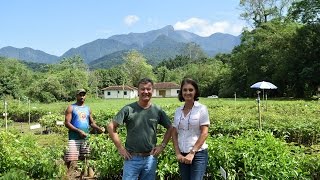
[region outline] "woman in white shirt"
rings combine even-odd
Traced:
[[[198,102],[200,93],[198,87],[197,83],[192,79],[186,78],[181,83],[179,94],[179,99],[181,102],[185,102],[184,105],[176,109],[174,120],[172,135],[173,142],[177,159],[179,163],[180,174],[183,180],[199,180],[203,179],[206,169],[208,162],[208,150],[207,152],[208,145],[204,142],[208,136],[208,129],[210,122],[207,107],[204,105]]]

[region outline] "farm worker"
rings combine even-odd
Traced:
[[[187,78],[182,80],[178,97],[180,101],[185,103],[181,107],[177,108],[175,112],[173,125],[172,138],[176,156],[179,164],[179,169],[182,180],[199,180],[203,179],[206,169],[208,162],[208,152],[207,150],[208,146],[205,141],[208,136],[208,129],[210,122],[207,107],[204,105],[198,102],[200,93],[198,87],[197,83],[191,79]]]
[[[73,161],[83,160],[90,154],[90,150],[89,145],[87,141],[89,133],[89,126],[95,129],[100,133],[104,132],[104,128],[98,127],[92,117],[92,112],[90,108],[84,104],[86,97],[86,91],[83,89],[78,89],[76,92],[76,103],[72,104],[68,106],[65,112],[65,126],[69,129],[68,134],[68,148],[64,158],[68,169],[68,173],[70,173],[70,168],[72,160]]]
[[[153,81],[148,78],[143,78],[138,83],[138,94],[139,98],[137,102],[132,103],[125,106],[121,109],[107,127],[110,137],[114,143],[119,153],[124,159],[123,174],[122,179],[125,180],[141,179],[146,180],[152,180],[156,179],[157,156],[163,151],[171,137],[171,132],[172,128],[170,120],[164,111],[158,106],[151,103],[151,99],[153,91]],[[126,141],[124,147],[117,132],[117,128],[124,123],[126,126],[127,132]],[[167,129],[166,130],[161,144],[157,146],[157,125],[160,124]]]

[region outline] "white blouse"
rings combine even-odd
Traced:
[[[174,116],[174,120],[173,127],[177,128],[178,136],[178,143],[180,151],[184,153],[189,153],[193,147],[200,136],[201,133],[200,126],[205,125],[209,125],[210,123],[208,111],[206,106],[202,104],[195,100],[194,105],[192,108],[186,116],[184,116],[183,109],[184,106],[177,108]],[[204,150],[204,149],[208,148],[208,146],[205,142],[202,146],[198,151]]]

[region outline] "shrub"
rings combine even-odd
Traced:
[[[4,132],[0,132],[0,177],[10,171],[14,172],[14,169],[19,169],[27,173],[28,176],[32,178],[51,179],[61,178],[64,173],[64,165],[56,163],[61,157],[63,152],[62,149],[52,147],[48,148],[44,148],[38,145],[34,140],[34,136],[30,135],[26,135],[20,136],[15,134]]]

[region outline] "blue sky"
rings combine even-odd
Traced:
[[[237,35],[241,33],[242,28],[246,25],[245,21],[240,19],[239,0],[89,0],[8,0],[0,2],[1,11],[0,16],[0,48],[7,46],[12,46],[18,48],[28,47],[54,55],[60,56],[65,52],[71,48],[76,48],[86,43],[99,39],[106,39],[111,36],[116,34],[141,33],[161,28],[167,25],[171,25],[177,30],[186,30],[202,36],[208,36],[214,33],[219,32]]]

